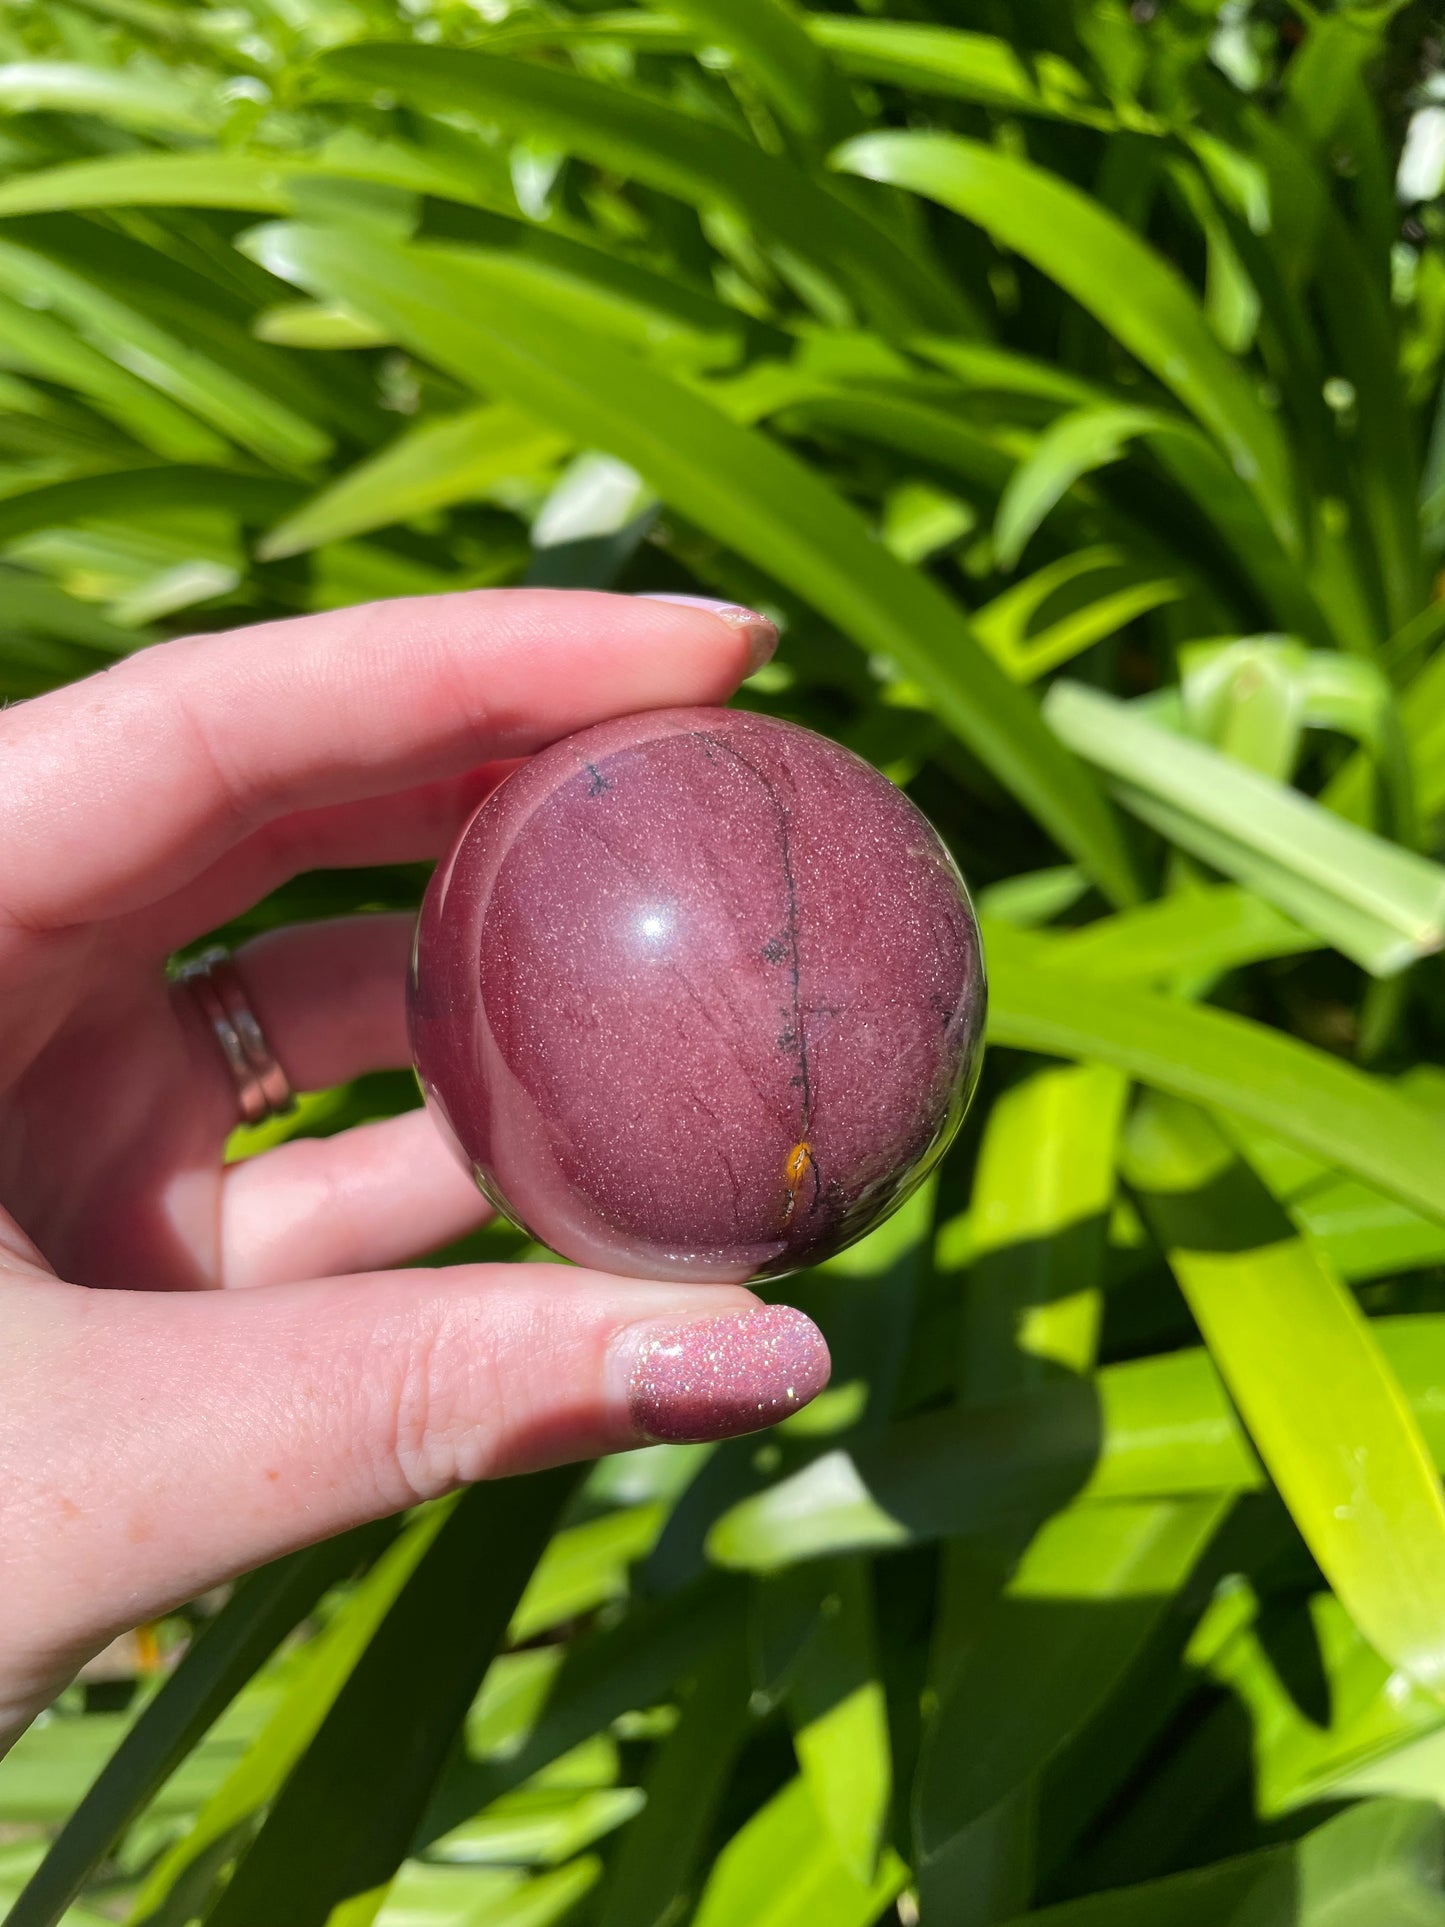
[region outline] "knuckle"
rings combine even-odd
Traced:
[[[495,1442],[507,1425],[502,1376],[478,1307],[456,1303],[413,1315],[404,1334],[381,1335],[372,1375],[374,1422],[366,1427],[378,1459],[373,1470],[384,1488],[402,1505],[428,1499],[490,1475],[495,1456]]]

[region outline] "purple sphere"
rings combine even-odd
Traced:
[[[409,992],[412,1046],[425,1097],[489,1199],[534,1236],[575,1262],[638,1276],[732,1282],[783,1275],[833,1254],[877,1225],[926,1175],[955,1133],[977,1078],[986,993],[977,926],[962,878],[935,830],[898,788],[849,751],[803,728],[743,711],[703,708],[651,712],[604,723],[551,746],[514,772],[472,817],[430,884],[419,920]]]

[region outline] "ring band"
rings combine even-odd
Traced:
[[[177,968],[175,980],[188,988],[208,1022],[234,1080],[241,1117],[247,1125],[290,1111],[295,1103],[291,1087],[246,998],[245,991],[226,950],[217,945]]]

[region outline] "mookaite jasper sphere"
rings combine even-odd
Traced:
[[[576,1262],[640,1276],[734,1282],[784,1274],[835,1253],[874,1226],[909,1193],[942,1153],[972,1094],[986,995],[976,922],[961,877],[936,832],[900,790],[849,751],[805,729],[738,710],[690,709],[646,713],[602,724],[551,746],[514,772],[474,815],[428,889],[418,927],[409,1002],[414,1057],[426,1096],[488,1197],[536,1237]]]

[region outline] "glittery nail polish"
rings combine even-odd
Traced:
[[[630,1413],[637,1429],[652,1440],[678,1442],[721,1439],[762,1429],[806,1405],[827,1383],[831,1367],[827,1346],[818,1328],[803,1313],[785,1306],[762,1306],[755,1310],[643,1327],[629,1382]]]
[[[775,624],[759,612],[742,605],[720,599],[687,593],[659,592],[641,592],[638,599],[665,603],[703,610],[744,631],[749,645],[752,671],[756,671],[772,658],[777,646],[778,634]]]

